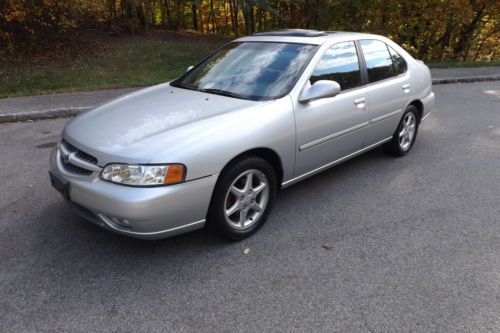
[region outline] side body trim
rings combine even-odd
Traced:
[[[402,112],[402,109],[399,109],[394,111],[383,115],[376,118],[371,119],[369,122],[371,124],[377,123],[377,122],[390,118],[399,114]]]
[[[321,144],[332,140],[351,133],[357,131],[370,125],[387,119],[400,114],[403,111],[400,109],[394,111],[370,120],[366,122],[359,124],[347,129],[340,131],[319,139],[310,142],[300,146],[298,151],[303,151]]]
[[[302,151],[313,147],[332,140],[337,138],[351,133],[366,127],[369,125],[369,122],[365,122],[354,126],[332,134],[327,136],[310,142],[303,145],[299,147],[299,151]]]
[[[304,179],[320,172],[333,166],[341,163],[351,158],[361,154],[373,148],[391,140],[392,136],[387,138],[376,143],[361,149],[329,163],[318,168],[305,173],[299,176],[289,180],[282,183],[282,188],[284,188],[294,184]]]

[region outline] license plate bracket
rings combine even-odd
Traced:
[[[68,180],[64,179],[49,171],[49,175],[52,186],[59,192],[61,193],[63,197],[67,200],[70,200],[70,184]]]

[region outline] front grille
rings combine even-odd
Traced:
[[[76,157],[80,159],[89,163],[97,165],[97,159],[93,156],[89,154],[88,154],[72,145],[65,140],[63,139],[61,143],[66,149],[68,151],[71,153],[76,153]]]
[[[85,169],[86,164],[91,164],[97,166],[97,158],[81,150],[70,144],[70,143],[63,139],[61,142],[59,150],[60,150],[60,161],[65,170],[71,173],[88,176],[94,172],[88,169],[92,167],[88,165]]]
[[[92,171],[90,170],[85,169],[70,163],[66,163],[66,162],[61,155],[60,160],[62,165],[66,171],[76,174],[84,175],[88,175],[92,174]]]

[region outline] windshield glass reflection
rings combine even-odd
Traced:
[[[301,44],[253,42],[246,42],[242,43],[230,43],[178,80],[174,81],[171,85],[234,97],[257,100],[275,99],[286,95],[292,88],[303,69],[318,46]]]

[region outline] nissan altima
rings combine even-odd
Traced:
[[[303,30],[286,30],[255,34],[234,40],[207,57],[176,80],[136,91],[99,106],[74,118],[64,127],[59,144],[51,153],[49,174],[52,184],[79,214],[98,225],[121,234],[146,239],[162,238],[209,226],[231,239],[242,239],[251,235],[263,225],[280,190],[380,145],[391,155],[402,156],[408,153],[414,145],[420,123],[431,113],[434,103],[430,72],[427,66],[414,58],[398,45],[385,37],[370,34]]]

